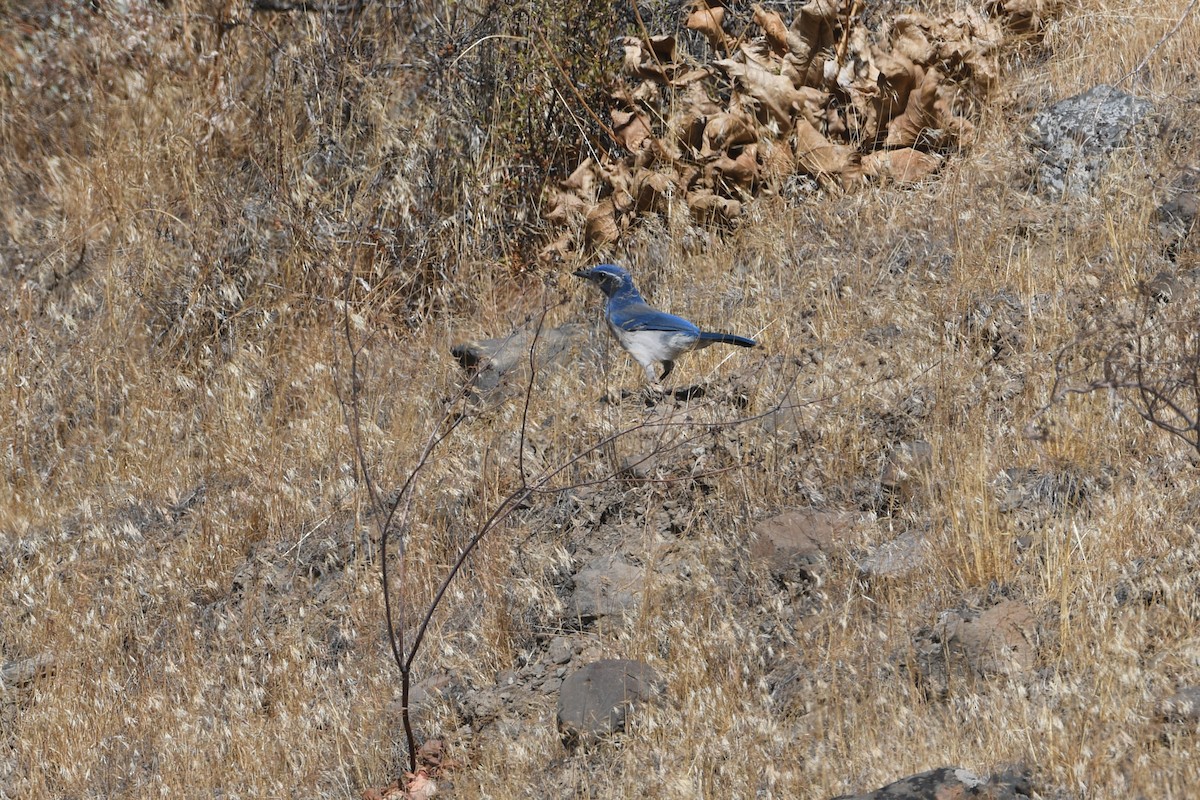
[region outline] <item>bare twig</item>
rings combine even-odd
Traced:
[[[577,100],[600,129],[604,131],[613,142],[619,142],[620,140],[610,126],[605,123],[577,89],[574,82],[561,63],[542,30],[538,28],[537,34],[551,60]],[[600,146],[599,149],[611,157],[606,148]]]
[[[1135,67],[1114,82],[1113,86],[1118,86],[1146,67],[1153,55],[1171,38],[1179,31],[1186,20],[1193,12],[1199,0],[1191,0],[1173,27],[1158,40]]]

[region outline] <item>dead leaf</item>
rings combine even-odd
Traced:
[[[666,83],[671,81],[674,74],[681,67],[676,62],[676,39],[669,35],[652,36],[648,40],[635,37],[626,37],[622,40],[623,56],[623,70],[626,74],[645,79],[650,79]]]
[[[1039,33],[1047,22],[1059,16],[1063,5],[1062,0],[993,0],[984,4],[984,10],[991,15],[1004,18],[1007,25],[1014,30],[1023,33]]]
[[[836,41],[834,30],[845,14],[844,3],[831,0],[811,0],[800,8],[790,28],[795,39],[789,38],[790,55],[797,69],[805,78],[802,85],[819,86],[823,79],[823,65],[816,57],[821,50],[832,51]]]
[[[625,82],[613,92],[612,133],[626,155],[585,160],[571,176],[545,192],[544,218],[566,230],[540,251],[543,259],[578,257],[578,251],[611,244],[643,214],[666,213],[674,201],[683,201],[696,218],[724,222],[738,218],[753,195],[778,191],[797,170],[847,185],[864,178],[910,182],[929,179],[944,160],[938,154],[972,135],[971,118],[998,76],[999,27],[968,5],[940,18],[920,13],[899,14],[875,34],[853,10],[862,0],[810,0],[802,4],[788,24],[786,13],[753,4],[754,24],[733,36],[724,30],[726,8],[723,0],[693,0],[686,25],[704,34],[719,57],[703,64],[687,63],[671,36],[633,37],[623,39]],[[985,0],[987,8],[1038,15],[1062,0]]]
[[[418,761],[422,764],[429,767],[435,767],[441,765],[444,755],[444,740],[439,738],[435,738],[426,741],[419,747],[417,755]]]
[[[759,142],[760,158],[762,164],[760,172],[764,180],[773,188],[778,188],[796,170],[796,163],[794,151],[782,141],[767,139]]]
[[[726,150],[731,147],[742,146],[756,141],[757,133],[751,121],[741,115],[729,114],[718,114],[708,119],[703,131],[703,154],[708,157]]]
[[[870,153],[862,157],[863,173],[871,177],[887,177],[903,183],[914,183],[922,180],[935,172],[941,166],[942,158],[934,154],[922,152],[911,148],[904,148],[895,150],[883,150]]]
[[[614,242],[619,238],[619,229],[616,222],[614,205],[612,199],[605,199],[599,203],[588,212],[586,218],[584,232],[586,240],[591,248]]]
[[[731,79],[735,79],[741,88],[764,108],[782,125],[787,127],[795,110],[804,101],[804,97],[787,77],[771,72],[753,59],[730,59],[716,60],[715,64],[723,68]]]
[[[641,110],[630,110],[612,109],[611,114],[614,131],[617,135],[618,142],[628,151],[635,152],[644,148],[653,137],[649,119]]]
[[[918,21],[923,19],[913,15],[905,15],[897,18],[894,23],[893,34],[891,42],[894,51],[916,64],[927,66],[931,65],[935,59],[936,53],[927,36],[923,27]]]
[[[637,181],[636,200],[636,210],[640,213],[665,209],[667,201],[676,189],[676,184],[670,177],[662,173],[654,172],[641,172]]]
[[[542,217],[555,224],[566,224],[570,221],[584,214],[589,205],[576,194],[551,187],[547,189],[546,196],[545,210]]]
[[[584,198],[594,197],[599,175],[599,168],[595,161],[590,157],[582,162],[562,184],[563,188],[574,192]]]
[[[888,135],[884,142],[890,148],[909,148],[919,142],[929,146],[941,146],[958,137],[965,130],[961,121],[955,119],[946,103],[938,92],[942,83],[942,74],[936,70],[930,70],[921,75],[916,87],[909,93],[904,112],[888,123]]]
[[[410,800],[428,800],[437,794],[437,785],[430,777],[425,768],[418,768],[417,773],[408,775],[408,783],[405,796]]]
[[[851,146],[832,143],[804,119],[798,119],[794,125],[796,162],[808,173],[818,177],[842,174],[857,163],[857,154]]]
[[[757,148],[753,144],[745,146],[737,155],[721,154],[709,164],[709,169],[720,174],[725,181],[747,187],[753,182],[758,175],[759,167],[757,157]]]
[[[728,52],[733,42],[723,28],[725,9],[720,6],[710,8],[701,0],[696,0],[691,13],[685,23],[688,29],[695,30],[705,35],[713,49],[719,52]]]
[[[693,192],[688,198],[689,207],[695,216],[702,218],[709,218],[714,217],[722,220],[729,221],[741,215],[742,205],[738,200],[721,197],[709,191]]]

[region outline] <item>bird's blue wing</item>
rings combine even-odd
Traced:
[[[701,333],[696,326],[683,318],[653,309],[641,302],[619,304],[610,304],[607,314],[612,325],[626,331],[660,331],[682,333],[698,337]]]

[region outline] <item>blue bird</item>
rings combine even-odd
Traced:
[[[651,383],[656,384],[671,373],[675,361],[681,354],[717,343],[753,348],[757,344],[753,339],[730,334],[704,331],[685,319],[651,308],[637,290],[628,272],[614,264],[601,264],[590,269],[575,271],[574,275],[594,283],[606,296],[605,318],[610,330],[619,343],[642,367]],[[654,366],[657,362],[663,365],[663,372],[656,379]]]

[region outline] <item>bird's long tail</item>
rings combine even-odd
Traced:
[[[702,347],[712,343],[718,343],[734,345],[742,347],[755,347],[757,343],[753,340],[748,338],[731,334],[712,332],[701,332],[699,338]]]

